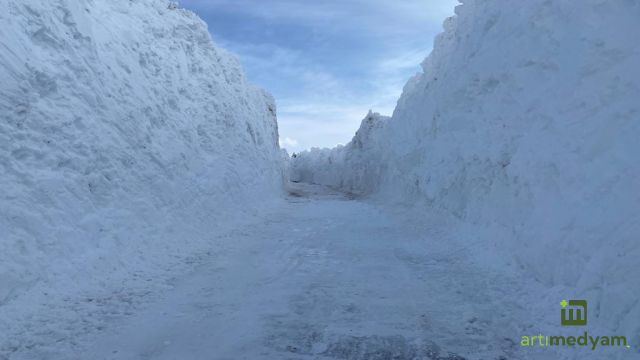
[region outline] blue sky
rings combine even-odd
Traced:
[[[434,36],[441,32],[443,19],[452,15],[457,0],[200,0],[181,0],[180,5],[194,11],[207,22],[215,43],[238,54],[250,80],[273,94],[278,105],[281,145],[292,152],[313,147],[332,147],[349,141],[369,109],[390,115],[407,79],[420,70],[419,65],[431,50]]]

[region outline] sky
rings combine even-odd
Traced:
[[[369,109],[387,116],[391,114],[407,80],[421,69],[419,65],[430,52],[434,37],[441,32],[444,19],[452,15],[458,0],[181,0],[180,5],[197,13],[208,25],[214,41],[218,45],[237,54],[251,82],[269,91],[276,98],[281,145],[291,153],[314,147],[331,147],[349,142]]]

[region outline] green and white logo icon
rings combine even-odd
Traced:
[[[562,308],[561,311],[561,326],[583,326],[587,325],[587,300],[562,300],[560,304]]]
[[[631,347],[625,335],[595,335],[591,334],[585,329],[574,331],[580,333],[570,334],[574,332],[566,328],[563,335],[543,335],[542,333],[531,335],[522,335],[520,345],[523,347],[549,347],[547,346],[573,348],[580,347],[589,348],[593,351],[605,347],[621,347],[631,351]],[[561,326],[587,326],[587,300],[563,300],[560,302],[561,308]]]

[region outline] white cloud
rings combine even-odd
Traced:
[[[298,141],[289,137],[283,137],[285,138],[280,138],[279,142],[281,147],[289,149],[295,149],[298,145]]]

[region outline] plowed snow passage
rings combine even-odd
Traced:
[[[509,317],[519,310],[513,308],[505,291],[516,287],[514,279],[484,270],[468,261],[469,251],[449,240],[434,221],[417,222],[405,219],[398,213],[386,213],[375,206],[323,188],[295,183],[286,204],[261,225],[237,230],[217,253],[204,260],[191,274],[173,281],[173,287],[132,315],[120,318],[87,343],[86,359],[423,359],[513,359],[517,336]]]

